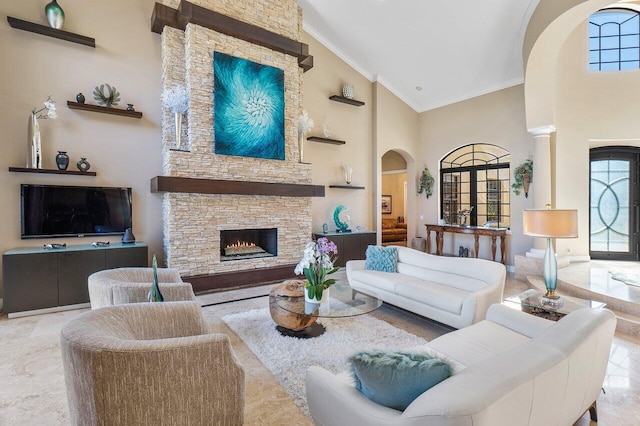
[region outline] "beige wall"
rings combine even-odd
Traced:
[[[323,126],[327,120],[332,133],[331,138],[347,141],[345,145],[334,145],[305,141],[304,156],[305,161],[312,163],[312,180],[314,185],[326,185],[325,198],[314,198],[312,202],[313,222],[313,232],[321,232],[323,223],[327,223],[330,230],[335,230],[333,212],[338,205],[343,204],[351,209],[351,228],[358,226],[373,230],[373,210],[372,161],[373,152],[372,133],[372,86],[370,82],[312,37],[304,32],[302,42],[309,44],[310,53],[314,56],[314,67],[303,75],[303,106],[316,125],[307,136],[323,136]],[[365,102],[365,106],[357,107],[329,100],[330,95],[341,94],[343,82],[353,84],[355,91],[355,99]],[[350,165],[353,169],[352,186],[364,186],[366,190],[332,189],[327,186],[334,184],[345,184],[342,165]]]
[[[463,145],[474,143],[488,143],[497,145],[511,152],[512,169],[524,161],[533,151],[533,138],[527,133],[525,121],[523,84],[433,110],[420,114],[420,150],[417,163],[428,167],[435,179],[433,196],[428,199],[424,197],[419,198],[419,214],[424,216],[420,232],[422,236],[426,236],[424,223],[436,223],[439,217],[439,162],[449,152]],[[514,265],[514,254],[522,254],[531,247],[531,238],[522,236],[522,209],[531,207],[531,198],[525,198],[524,195],[517,196],[511,193],[511,234],[507,240],[508,265]],[[453,253],[458,244],[473,248],[473,239],[457,235],[454,240],[445,240],[445,252]],[[490,241],[481,240],[480,257],[490,258]],[[532,185],[535,185],[535,173]]]
[[[612,145],[640,146],[640,123],[638,116],[637,107],[640,103],[640,92],[636,89],[640,83],[640,71],[634,70],[619,72],[589,72],[586,55],[588,31],[586,23],[579,26],[568,38],[561,51],[558,63],[558,73],[556,99],[557,134],[556,139],[556,207],[561,208],[577,208],[579,213],[579,239],[557,240],[557,253],[566,254],[569,248],[575,256],[589,255],[589,147]]]
[[[150,253],[162,253],[162,219],[161,196],[149,192],[149,178],[162,173],[160,117],[160,36],[151,32],[149,22],[154,0],[89,2],[78,0],[66,0],[61,4],[66,14],[65,30],[96,38],[96,49],[12,28],[6,22],[6,15],[46,25],[44,10],[45,2],[32,2],[1,0],[0,50],[3,64],[0,68],[0,124],[3,134],[0,150],[0,225],[0,253],[15,247],[35,247],[51,242],[87,245],[98,238],[20,240],[20,198],[19,187],[21,183],[43,184],[124,186],[133,188],[133,230],[138,240],[148,242]],[[49,93],[57,103],[59,119],[40,121],[44,161],[43,168],[55,168],[55,155],[57,150],[67,151],[71,158],[70,169],[74,169],[80,155],[87,158],[98,177],[8,173],[8,166],[23,167],[26,161],[27,133],[27,119],[32,108],[40,106]],[[74,100],[78,92],[84,92],[88,103],[94,103],[91,94],[94,86],[109,82],[120,91],[123,106],[130,102],[145,116],[140,120],[117,116],[71,110],[66,107],[66,100]],[[99,240],[119,241],[119,237],[100,237]]]
[[[407,175],[408,189],[407,210],[405,214],[407,221],[407,243],[410,244],[411,239],[419,235],[419,221],[417,213],[417,200],[416,179],[417,175],[416,166],[419,151],[418,128],[418,114],[381,84],[376,82],[373,86],[375,107],[374,112],[374,139],[375,143],[374,156],[375,173],[373,179],[376,186],[375,217],[379,241],[381,243],[381,215],[378,207],[381,202],[379,197],[382,193],[382,156],[389,151],[392,150],[402,155],[407,163]]]

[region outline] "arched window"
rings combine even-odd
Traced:
[[[640,17],[637,11],[617,8],[618,9],[605,9],[591,15],[589,22],[589,70],[594,71],[608,71],[636,69],[640,68]]]
[[[461,224],[462,220],[460,213],[466,210],[470,210],[467,221],[467,225],[485,225],[497,227],[510,227],[510,195],[509,191],[510,167],[510,159],[509,152],[498,146],[489,144],[471,144],[459,148],[451,152],[440,161],[441,218],[447,223],[454,224]]]

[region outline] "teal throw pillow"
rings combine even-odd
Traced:
[[[413,400],[429,389],[450,376],[452,371],[451,366],[442,360],[430,356],[426,354],[405,352],[378,351],[363,351],[350,357],[352,373],[356,383],[356,388],[369,399],[381,405],[403,411],[410,405]]]
[[[396,272],[397,255],[397,251],[396,247],[386,247],[370,245],[366,251],[366,256],[365,269],[386,272]]]

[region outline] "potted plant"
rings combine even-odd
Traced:
[[[306,279],[305,286],[305,300],[312,303],[319,303],[322,299],[325,290],[335,283],[335,279],[326,278],[327,276],[336,272],[340,268],[334,267],[334,263],[337,258],[338,251],[335,244],[323,236],[316,241],[308,242],[305,248],[303,257],[294,270],[297,275],[304,275]]]
[[[518,196],[523,189],[526,197],[528,197],[529,187],[532,180],[533,172],[533,162],[531,158],[529,158],[517,167],[514,172],[515,182],[511,186],[515,194]]]

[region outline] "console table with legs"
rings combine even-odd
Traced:
[[[500,238],[500,245],[501,263],[505,263],[506,255],[505,257],[507,228],[498,228],[471,226],[447,225],[437,225],[425,224],[427,236],[426,243],[426,252],[431,254],[431,231],[435,232],[436,238],[436,255],[443,255],[443,247],[444,233],[470,234],[474,236],[475,243],[474,245],[476,258],[478,257],[479,245],[479,240],[480,236],[487,236],[491,237],[492,245],[491,244],[492,260],[495,261],[496,259],[497,238]]]

